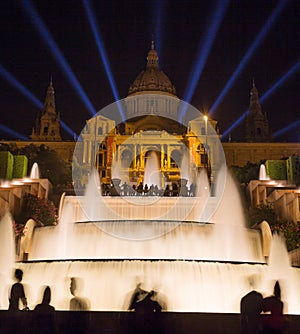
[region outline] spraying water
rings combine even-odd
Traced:
[[[161,186],[162,176],[160,172],[158,158],[156,152],[152,151],[148,154],[146,161],[144,175],[143,182],[143,186],[147,185],[148,187],[152,185],[157,186],[160,190]]]
[[[270,180],[270,179],[266,172],[266,168],[264,164],[262,164],[260,165],[259,174],[259,180]]]
[[[190,187],[191,183],[191,176],[189,170],[190,163],[189,158],[189,152],[184,152],[180,163],[180,174],[182,179],[186,179],[187,181],[187,186]]]
[[[8,308],[8,285],[11,281],[13,273],[13,269],[15,264],[15,245],[13,227],[13,221],[11,216],[8,210],[0,220],[0,236],[1,240],[0,245],[0,308]]]
[[[30,175],[30,179],[39,179],[40,177],[39,167],[37,163],[34,163],[31,169]]]
[[[202,173],[198,186],[202,187],[196,197],[158,197],[156,201],[147,197],[116,197],[100,196],[98,188],[98,179],[91,174],[89,184],[83,197],[65,196],[62,205],[59,225],[40,228],[36,228],[29,256],[29,262],[17,264],[24,272],[24,283],[27,287],[29,306],[33,307],[40,297],[38,286],[49,285],[52,291],[52,303],[58,311],[68,309],[70,297],[70,277],[81,277],[84,282],[83,295],[90,301],[92,310],[126,310],[129,295],[135,286],[138,275],[145,290],[157,289],[162,296],[166,296],[167,309],[171,311],[194,312],[217,312],[238,313],[240,300],[249,291],[249,287],[246,283],[248,276],[257,275],[261,277],[261,286],[257,288],[265,295],[269,295],[274,281],[280,277],[274,268],[272,257],[276,256],[276,261],[283,255],[282,251],[270,253],[269,264],[265,264],[259,231],[245,228],[242,208],[236,187],[230,176],[227,177],[225,190],[220,203],[209,224],[203,224],[199,218],[206,210],[198,207],[211,208],[216,196],[211,196],[209,190],[205,189],[209,184]],[[299,270],[290,268],[285,278],[293,294],[283,289],[283,296],[288,306],[288,313],[300,314],[299,282],[300,276]],[[216,183],[216,195],[222,191]],[[210,215],[214,210],[208,209],[206,216]],[[276,240],[272,247],[277,248]]]

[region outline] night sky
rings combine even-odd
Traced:
[[[115,100],[104,66],[93,35],[86,11],[87,6],[92,9],[102,39],[102,48],[105,52],[120,98],[126,97],[130,85],[146,64],[146,58],[153,36],[159,56],[160,68],[165,72],[176,87],[178,97],[185,100],[190,74],[195,72],[194,64],[200,64],[201,55],[209,50],[190,103],[200,109],[211,108],[243,59],[248,59],[222,100],[215,109],[212,117],[218,120],[221,133],[225,132],[249,107],[249,95],[253,78],[260,95],[264,95],[282,78],[287,77],[262,103],[263,110],[267,113],[270,126],[274,133],[292,124],[293,128],[276,137],[277,141],[300,141],[300,4],[298,0],[291,1],[251,0],[229,1],[216,32],[215,40],[208,31],[213,30],[213,17],[227,1],[114,1],[62,0],[20,1],[0,1],[0,71],[0,104],[1,116],[0,139],[22,139],[18,134],[29,138],[39,106],[27,96],[29,91],[39,101],[43,103],[51,75],[55,91],[57,110],[66,124],[78,135],[91,115],[91,111],[77,91],[66,73],[71,69],[79,84],[94,110],[98,111]],[[232,141],[241,139],[242,125],[231,131]],[[45,30],[51,35],[42,37],[38,30],[39,22],[43,22]],[[62,137],[72,141],[72,135],[62,129]],[[27,90],[23,94],[16,86],[16,81]],[[59,55],[63,55],[66,65],[60,65]],[[268,22],[275,8],[279,8],[277,14]],[[53,53],[56,45],[58,52]],[[291,68],[293,73],[287,74]]]

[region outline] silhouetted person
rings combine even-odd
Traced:
[[[137,188],[137,193],[141,195],[142,195],[143,191],[143,185],[144,184],[140,183]]]
[[[18,282],[14,283],[11,289],[9,301],[9,311],[15,312],[20,310],[19,307],[19,302],[21,299],[21,301],[23,305],[23,310],[29,310],[28,306],[27,305],[27,301],[24,290],[23,284],[21,283],[23,276],[23,271],[20,269],[16,269],[15,272],[15,278]]]
[[[90,308],[90,304],[88,299],[81,296],[81,291],[83,282],[80,278],[76,277],[72,277],[70,283],[70,291],[73,296],[70,301],[70,311],[78,311],[76,312],[69,312],[69,321],[67,325],[68,327],[68,331],[73,334],[79,334],[88,333],[89,325],[89,315],[87,312]]]
[[[138,283],[134,291],[130,300],[128,310],[135,310],[136,304],[145,297],[148,292],[142,289],[141,287],[142,283]]]
[[[146,183],[143,190],[143,194],[146,195],[148,194],[149,188],[147,184]]]
[[[33,313],[33,324],[32,329],[34,334],[52,334],[56,333],[55,314],[55,309],[54,307],[50,305],[51,297],[51,291],[49,286],[47,286],[44,291],[42,302],[35,307]]]
[[[262,311],[263,307],[263,299],[262,294],[254,290],[252,290],[242,298],[240,303],[241,321],[242,334],[257,334],[261,333],[262,326],[261,325],[261,317],[260,315]],[[250,287],[254,285],[253,276],[249,279]]]
[[[90,307],[88,299],[81,296],[80,295],[82,287],[82,281],[80,278],[76,277],[72,277],[71,279],[70,286],[70,291],[73,296],[70,301],[70,310],[77,311],[84,311],[89,310]]]
[[[159,333],[161,330],[161,320],[160,316],[162,308],[158,302],[152,299],[156,293],[152,290],[141,300],[136,303],[135,308],[135,327],[136,333]]]
[[[25,332],[25,328],[23,324],[23,320],[24,314],[20,311],[25,309],[25,311],[29,310],[24,290],[24,286],[21,282],[23,277],[23,271],[20,269],[16,269],[14,275],[16,282],[12,285],[9,298],[9,310],[10,314],[8,317],[7,328],[8,326],[8,333],[14,334],[16,333],[20,334]],[[22,309],[19,308],[19,306],[22,302]]]
[[[171,196],[172,192],[169,185],[166,185],[166,187],[164,191],[164,196]]]
[[[194,197],[196,196],[197,188],[195,183],[192,183],[190,186],[189,192],[189,196]]]
[[[173,183],[172,186],[172,196],[178,196],[179,195],[178,190],[178,185],[175,183]]]
[[[262,311],[262,303],[263,299],[262,294],[254,290],[244,296],[241,300],[241,305],[240,303],[241,311],[241,318],[242,334],[257,334],[261,333],[261,321],[260,314]]]
[[[155,189],[153,184],[151,184],[149,188],[148,195],[150,196],[154,196],[155,194]]]
[[[124,196],[128,196],[130,193],[130,187],[126,182],[124,183],[122,189],[123,187],[123,194]]]
[[[263,299],[263,312],[270,312],[270,315],[265,316],[263,319],[263,334],[279,334],[283,333],[284,329],[286,329],[288,324],[286,318],[283,314],[283,303],[281,300],[281,289],[278,281],[275,282],[274,288],[273,295]]]

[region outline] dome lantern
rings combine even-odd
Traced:
[[[147,93],[152,92],[166,94],[176,96],[176,89],[175,87],[165,73],[159,69],[158,58],[157,52],[154,46],[154,41],[151,42],[151,48],[148,53],[147,58],[147,62],[146,69],[142,71],[137,77],[131,86],[130,86],[128,95],[139,94],[143,92]]]

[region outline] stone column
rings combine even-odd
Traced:
[[[164,144],[162,144],[160,146],[161,152],[160,167],[162,171],[164,168]]]

